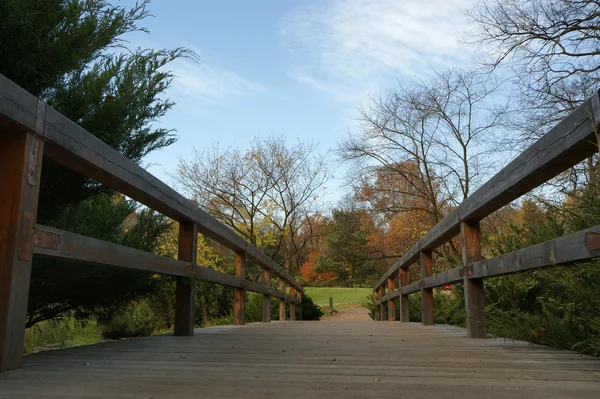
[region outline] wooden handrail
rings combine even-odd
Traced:
[[[26,131],[35,133],[36,119],[39,126],[38,115],[45,114],[41,122],[43,127],[40,133],[45,142],[44,154],[60,164],[110,187],[147,206],[179,222],[198,223],[199,232],[236,252],[245,252],[250,259],[262,267],[270,269],[273,275],[282,278],[296,289],[302,291],[302,287],[284,270],[275,262],[219,221],[138,165],[69,119],[41,101],[0,74],[0,117],[4,123],[16,123]]]
[[[387,278],[396,276],[400,268],[405,269],[419,260],[420,252],[435,249],[459,234],[461,221],[480,220],[571,167],[597,152],[596,125],[593,121],[594,109],[592,102],[600,101],[590,98],[535,143],[522,153],[470,196],[428,232],[397,261],[388,270],[373,287],[375,289],[386,283]],[[594,97],[598,97],[597,92]]]
[[[22,357],[31,261],[33,255],[97,265],[139,270],[177,276],[175,335],[193,335],[194,288],[181,278],[191,276],[234,288],[234,324],[244,324],[245,291],[263,293],[265,304],[273,296],[279,298],[285,320],[285,303],[291,304],[291,320],[295,319],[293,305],[301,303],[296,294],[303,292],[302,286],[278,264],[222,223],[135,163],[4,76],[0,75],[0,181],[3,187],[0,191],[0,237],[3,249],[0,253],[0,361],[0,372],[18,367]],[[64,166],[101,183],[179,222],[180,226],[178,260],[37,224],[36,217],[40,180],[41,160],[44,155]],[[198,232],[236,252],[236,275],[231,275],[197,265],[195,253]],[[245,263],[248,259],[263,269],[267,277],[259,283],[246,280]],[[271,288],[271,277],[279,279],[279,290]],[[270,315],[263,315],[263,321],[270,321]],[[270,306],[263,306],[263,312],[270,311]],[[286,285],[290,287],[290,295],[286,294]]]
[[[487,260],[481,258],[479,222],[492,213],[571,167],[598,152],[598,141],[597,132],[600,125],[600,98],[597,92],[579,107],[506,166],[465,200],[429,231],[383,274],[373,288],[377,298],[375,303],[381,307],[400,296],[402,321],[408,321],[408,295],[420,291],[427,301],[422,301],[423,321],[431,325],[433,317],[431,294],[432,288],[461,282],[465,284],[465,307],[467,315],[467,332],[470,337],[481,337],[486,336],[483,294],[483,278],[523,272],[544,267],[570,264],[600,257],[600,226],[526,248]],[[432,276],[427,276],[431,251],[461,234],[463,265]],[[422,279],[408,285],[406,271],[415,262],[421,262]],[[400,274],[401,286],[395,291],[394,280]],[[384,310],[380,308],[379,315],[383,319]],[[392,289],[384,296],[386,286]]]

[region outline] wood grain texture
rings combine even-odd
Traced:
[[[271,297],[270,293],[267,294],[263,294],[262,307],[262,323],[271,323]],[[270,290],[271,285],[270,270],[265,268],[262,273],[262,284]]]
[[[176,281],[176,295],[174,335],[179,336],[188,336],[193,335],[194,330],[195,312],[195,285],[186,277],[177,276]],[[185,262],[189,262],[192,265],[196,265],[197,247],[198,236],[197,225],[194,223],[179,223],[178,251],[178,259]]]
[[[442,325],[423,327],[420,323],[322,322],[277,322],[269,324],[254,323],[243,326],[222,326],[196,330],[195,335],[184,339],[168,335],[105,343],[84,347],[45,352],[26,356],[23,368],[0,375],[0,396],[4,399],[38,398],[57,399],[125,398],[132,399],[227,398],[329,398],[333,399],[384,398],[433,398],[502,399],[597,398],[600,391],[600,359],[560,350],[501,339],[472,340],[465,337],[464,329]]]
[[[23,352],[29,288],[30,284],[33,236],[33,227],[36,217],[43,150],[44,144],[40,137],[31,133],[4,131],[0,135],[0,201],[0,372],[9,370],[19,367]]]
[[[387,303],[388,309],[388,320],[391,321],[395,321],[395,303],[393,297],[392,299],[388,299]],[[393,278],[388,278],[387,284],[388,288],[388,298],[391,294],[396,293],[395,284],[395,279]]]
[[[33,232],[47,233],[59,235],[60,247],[56,249],[34,246],[33,250],[35,255],[51,258],[103,266],[126,268],[177,276],[192,276],[223,285],[234,287],[242,287],[243,281],[238,277],[227,274],[206,267],[193,266],[188,262],[173,259],[112,243],[87,237],[41,225],[36,225]]]
[[[380,305],[380,301],[381,297],[380,296],[378,288],[375,292],[376,307],[374,319],[376,321],[381,321]],[[330,298],[330,310],[334,309],[333,308],[333,301],[331,297]]]
[[[408,295],[406,295],[402,292],[403,288],[408,284],[408,273],[406,269],[400,269],[399,276],[400,288],[399,292],[400,294],[400,322],[409,322],[409,300]]]
[[[245,283],[242,287],[234,288],[234,294],[233,325],[245,325],[245,314],[246,294]],[[234,275],[244,281],[246,280],[246,258],[245,253],[241,252],[242,253],[235,253],[235,258]]]
[[[387,303],[385,299],[386,295],[386,291],[385,286],[381,286],[379,289],[380,295],[382,299],[381,298],[380,309],[380,313],[381,321],[384,321],[388,320]]]
[[[421,283],[421,302],[422,324],[427,325],[434,325],[434,314],[433,291],[431,288],[427,288]],[[432,276],[433,260],[431,251],[422,251],[420,254],[420,266],[421,280]]]
[[[549,241],[508,253],[494,258],[482,260],[468,264],[466,269],[462,266],[454,268],[427,278],[423,280],[423,287],[432,288],[463,282],[466,271],[468,279],[478,279],[519,273],[554,266],[565,266],[600,257],[600,249],[589,246],[590,238],[600,236],[600,225],[588,229]],[[402,288],[403,296],[420,291],[419,281]]]
[[[487,336],[486,332],[484,286],[483,278],[469,278],[469,274],[465,274],[463,278],[464,289],[467,335],[471,338],[484,338]],[[461,241],[463,268],[467,269],[470,264],[481,260],[480,227],[479,222],[461,222]]]
[[[302,293],[298,292],[297,291],[296,296],[298,301],[298,305],[299,305],[296,310],[297,316],[297,320],[303,320],[302,303]]]
[[[286,281],[280,278],[279,281],[279,290],[283,297],[280,297],[279,304],[279,320],[281,321],[285,321],[286,319],[286,307],[285,302],[286,286]]]
[[[296,321],[296,309],[295,302],[290,302],[290,321]],[[290,296],[295,300],[296,300],[296,296],[294,287],[290,287]]]

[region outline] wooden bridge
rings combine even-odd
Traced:
[[[596,131],[600,123],[600,100],[597,94],[513,161],[438,224],[393,265],[374,287],[380,307],[377,319],[395,321],[394,299],[399,297],[401,322],[300,322],[296,309],[303,288],[272,260],[162,182],[0,74],[0,320],[0,371],[9,371],[0,375],[0,398],[57,397],[125,397],[129,398],[214,397],[453,397],[600,398],[600,359],[525,343],[486,338],[483,279],[543,267],[564,266],[600,256],[600,226],[496,258],[483,260],[479,243],[479,221],[501,207],[598,151]],[[22,358],[31,263],[34,255],[111,267],[127,268],[177,276],[175,334],[35,354]],[[114,189],[179,222],[179,254],[176,260],[36,224],[36,214],[43,156]],[[234,326],[193,330],[194,291],[184,280],[189,275],[234,288]],[[458,283],[464,283],[467,329],[433,325],[433,287]],[[195,244],[200,232],[235,252],[235,275],[230,275],[196,265]],[[460,233],[462,241],[463,265],[432,276],[432,251]],[[244,325],[245,291],[263,293],[263,323]],[[423,324],[408,323],[408,294],[421,291]],[[245,268],[248,260],[264,269],[262,284],[246,280]],[[408,284],[408,266],[420,262],[421,280]],[[279,298],[279,322],[270,322],[270,296]],[[272,278],[278,279],[278,289],[272,288]],[[290,320],[286,322],[286,303],[290,309]]]
[[[199,330],[191,337],[157,336],[26,355],[22,368],[0,375],[0,398],[146,398],[413,398],[598,398],[600,390],[600,360],[572,352],[499,339],[474,340],[466,337],[464,329],[447,326],[425,326],[419,323],[381,322],[276,322],[270,324],[256,323],[240,326],[213,327]]]

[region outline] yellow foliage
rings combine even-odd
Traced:
[[[217,270],[222,272],[226,271],[222,268],[223,260],[211,245],[209,239],[199,234],[198,236],[197,249],[197,265]],[[179,224],[177,222],[173,222],[170,228],[161,238],[160,243],[157,248],[157,252],[159,255],[171,257],[177,259],[178,249]]]

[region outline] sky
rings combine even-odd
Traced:
[[[176,129],[179,139],[175,144],[148,155],[145,161],[151,173],[170,184],[180,158],[191,159],[194,147],[199,150],[217,144],[222,148],[237,146],[244,149],[254,137],[285,136],[288,141],[315,141],[322,153],[333,152],[341,138],[357,129],[356,119],[358,107],[369,105],[370,96],[384,93],[411,79],[426,79],[432,71],[469,63],[474,49],[462,42],[469,27],[465,11],[475,5],[475,0],[431,0],[424,2],[417,0],[231,0],[209,1],[177,0],[153,0],[148,7],[153,17],[142,21],[151,34],[135,33],[125,36],[131,47],[164,48],[187,47],[201,56],[198,64],[188,60],[174,62],[168,66],[177,76],[166,95],[177,104],[161,121],[162,126]],[[344,194],[344,166],[337,166],[332,154],[332,179],[327,186],[325,196],[332,200]],[[131,6],[136,1],[114,0],[120,5]]]

